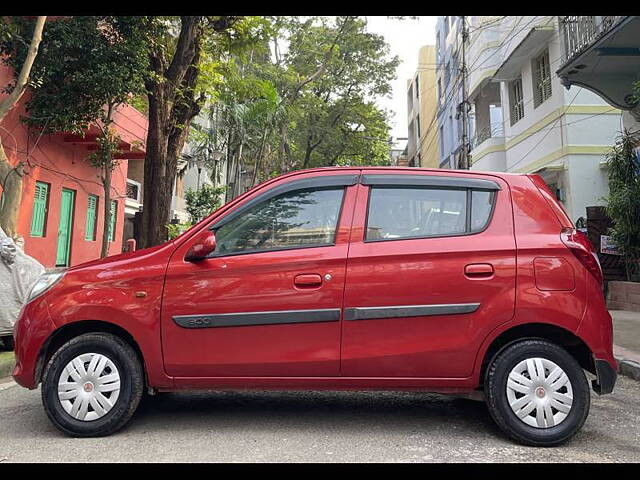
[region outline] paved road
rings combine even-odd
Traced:
[[[537,449],[516,445],[505,439],[492,422],[484,403],[423,393],[285,392],[205,392],[164,394],[144,404],[126,429],[110,437],[99,439],[74,439],[63,436],[50,424],[41,405],[39,391],[28,391],[16,386],[0,386],[0,461],[77,461],[81,462],[98,461],[197,461],[354,462],[509,462],[518,461],[619,462],[640,461],[640,382],[621,377],[613,394],[601,397],[593,394],[591,413],[582,431],[568,445],[550,449]]]

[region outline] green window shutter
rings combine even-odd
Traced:
[[[111,207],[109,227],[109,241],[111,242],[115,240],[116,219],[117,215],[117,201],[113,200],[111,202]]]
[[[32,219],[31,230],[30,234],[34,237],[43,237],[45,232],[46,214],[47,202],[49,191],[49,185],[42,182],[36,182],[36,185],[34,197]]]
[[[92,241],[96,240],[96,225],[97,215],[98,197],[94,195],[88,195],[88,201],[87,216],[85,234],[85,240]]]

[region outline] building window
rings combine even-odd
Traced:
[[[446,39],[448,35],[449,31],[449,18],[450,17],[446,16],[444,18],[444,38]]]
[[[416,117],[416,125],[417,139],[419,143],[419,140],[421,135],[420,122],[420,118],[419,113]]]
[[[548,49],[543,54],[533,59],[532,72],[533,70],[534,108],[535,108],[551,97],[552,91]]]
[[[524,108],[522,86],[522,79],[518,78],[509,84],[509,92],[510,114],[510,123],[512,126],[522,118],[524,117]]]
[[[90,241],[95,241],[96,239],[97,214],[98,210],[98,196],[94,195],[89,195],[88,198],[87,214],[85,232],[85,240]]]
[[[415,90],[416,98],[420,99],[419,98],[419,73],[416,77],[415,82]]]
[[[439,104],[441,104],[442,100],[442,89],[441,80],[439,77],[437,81],[438,100]]]
[[[48,208],[49,190],[49,184],[42,182],[36,182],[33,206],[32,221],[30,235],[33,237],[42,237],[46,236],[46,224]]]
[[[109,227],[108,237],[110,242],[115,241],[116,225],[117,211],[117,201],[113,200],[111,202],[110,216]]]

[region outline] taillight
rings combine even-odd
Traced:
[[[571,251],[574,255],[587,269],[596,279],[601,285],[603,282],[603,274],[597,254],[586,234],[571,227],[561,229],[561,240]]]

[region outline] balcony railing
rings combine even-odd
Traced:
[[[615,25],[627,16],[566,16],[560,18],[559,23],[564,45],[564,62],[579,54],[592,44],[599,38],[610,30]]]
[[[476,148],[485,141],[491,138],[498,138],[504,136],[504,126],[502,122],[496,122],[482,128],[476,132],[471,141],[471,147],[472,149]]]

